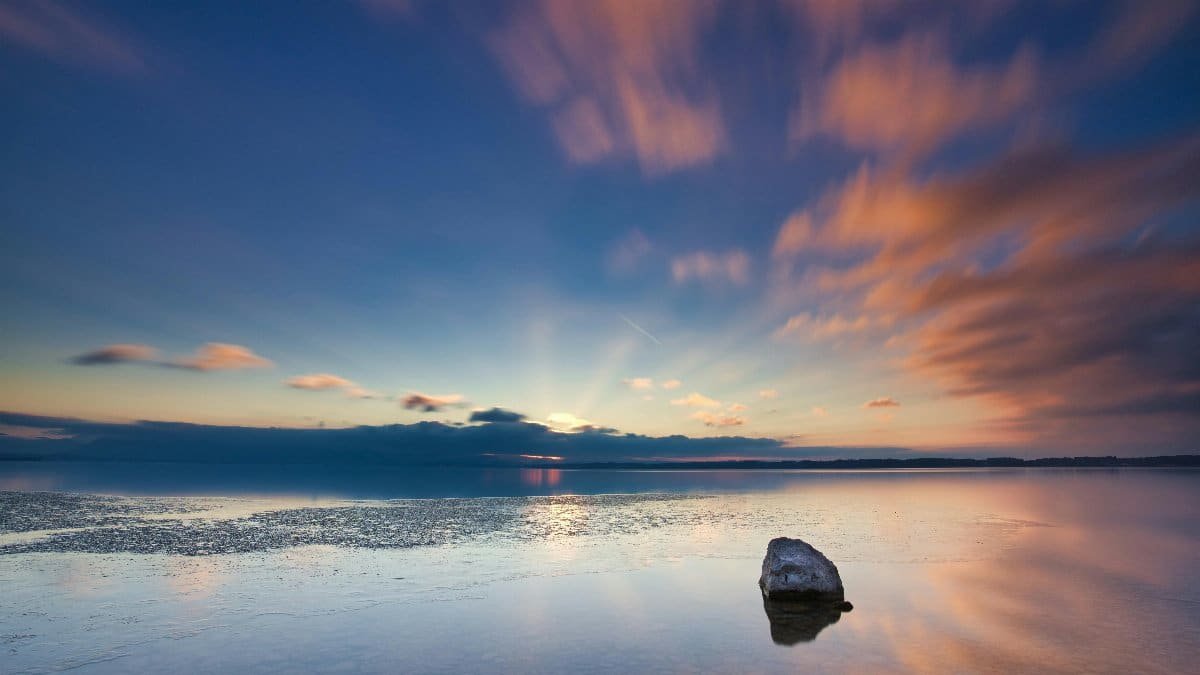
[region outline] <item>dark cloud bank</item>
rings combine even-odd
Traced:
[[[778,439],[729,436],[697,439],[680,435],[656,437],[592,429],[566,434],[525,420],[521,414],[499,409],[474,412],[472,419],[483,423],[466,425],[431,422],[332,429],[252,428],[164,422],[107,423],[0,412],[0,460],[35,459],[197,462],[204,463],[263,464],[315,463],[405,465],[493,465],[497,464],[631,462],[724,459],[796,459],[842,457],[911,457],[912,452],[901,448],[788,447]]]

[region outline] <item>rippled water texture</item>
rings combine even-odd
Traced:
[[[1139,470],[808,473],[729,472],[519,474],[488,478],[499,497],[357,500],[344,490],[268,496],[140,496],[124,497],[37,491],[80,488],[41,470],[0,478],[0,637],[0,672],[256,672],[286,669],[360,672],[591,671],[856,672],[1192,672],[1200,651],[1200,473]],[[764,604],[755,582],[766,541],[777,535],[803,536],[838,564],[854,611]],[[633,493],[539,496],[508,493],[572,490]],[[456,483],[485,491],[476,475]]]

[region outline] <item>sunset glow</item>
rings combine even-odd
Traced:
[[[1140,455],[1194,452],[1200,432],[1200,97],[1195,2],[979,3],[621,1],[260,3],[244,12],[183,13],[168,5],[48,2],[0,2],[0,39],[7,136],[0,193],[0,284],[4,318],[0,373],[0,431],[25,444],[82,436],[81,423],[178,422],[226,427],[335,429],[438,423],[424,432],[556,435],[503,450],[526,460],[742,457],[873,456],[898,452],[1039,456],[1049,453]],[[666,447],[670,437],[745,439],[710,447]],[[634,435],[627,450],[602,444]]]

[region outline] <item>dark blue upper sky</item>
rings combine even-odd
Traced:
[[[794,444],[1115,448],[1125,453],[1195,448],[1200,404],[1196,199],[1200,186],[1200,57],[1195,2],[643,2],[414,2],[169,3],[0,1],[0,177],[0,409],[41,415],[300,426],[466,419],[472,409],[500,405],[566,431],[587,423],[647,434],[762,436]]]

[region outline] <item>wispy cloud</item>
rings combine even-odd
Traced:
[[[126,363],[147,363],[174,368],[197,371],[234,370],[273,367],[273,362],[256,354],[248,348],[240,345],[223,343],[205,343],[190,356],[164,360],[158,359],[158,350],[152,346],[141,344],[113,344],[75,357],[70,361],[79,365],[112,365]]]
[[[625,276],[634,272],[653,249],[653,245],[647,236],[639,229],[633,229],[613,245],[606,257],[606,262],[609,273],[618,276]]]
[[[140,74],[146,70],[146,63],[140,49],[134,46],[131,40],[76,3],[72,6],[52,0],[30,0],[21,2],[0,2],[0,34],[5,41],[37,52],[56,61],[123,74]],[[93,9],[96,5],[83,4],[85,9]]]
[[[738,248],[724,253],[699,251],[674,258],[671,263],[672,277],[676,283],[682,284],[693,280],[705,282],[729,282],[739,285],[745,285],[749,281],[750,259],[747,253]]]
[[[758,392],[758,397],[765,400],[772,399],[777,399],[779,396],[779,392],[774,389],[763,389]]]
[[[900,407],[901,404],[897,401],[890,397],[881,397],[868,401],[862,405],[865,408],[883,408]]]
[[[725,146],[725,129],[714,85],[700,65],[702,32],[716,19],[714,1],[677,2],[672,0],[569,2],[543,0],[519,4],[504,27],[490,35],[489,44],[510,80],[527,101],[545,109],[563,152],[572,163],[589,164],[612,157],[634,156],[645,174],[654,175],[710,162]]]
[[[140,344],[113,344],[76,356],[70,360],[77,365],[109,365],[133,362],[151,362],[158,358],[158,350],[148,345]]]
[[[1001,68],[988,65],[961,66],[948,54],[944,40],[931,34],[908,34],[894,44],[866,46],[838,64],[821,85],[818,96],[805,98],[802,106],[793,113],[790,135],[799,141],[821,133],[834,136],[853,148],[872,150],[899,150],[915,154],[927,152],[964,131],[1002,121],[1033,99],[1038,83],[1038,62],[1030,50],[1020,50]]]
[[[689,417],[701,421],[705,426],[714,427],[723,427],[740,426],[745,424],[746,420],[740,416],[715,413],[704,411],[696,411]]]
[[[654,387],[654,383],[651,378],[643,377],[639,377],[635,378],[631,378],[621,381],[629,388],[635,390],[652,390]]]
[[[778,337],[801,337],[814,341],[835,340],[858,335],[887,328],[894,323],[891,316],[861,314],[851,317],[836,314],[816,317],[809,313],[800,313],[789,318],[784,325],[774,334]]]
[[[667,390],[672,390],[677,388],[681,386],[682,382],[677,379],[669,379],[661,382],[660,385],[662,389]]]

